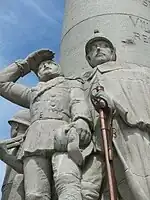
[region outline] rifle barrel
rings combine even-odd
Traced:
[[[23,135],[19,135],[19,136],[12,138],[0,141],[0,144],[6,144],[6,145],[15,143],[16,142],[22,142],[23,141],[25,136]]]

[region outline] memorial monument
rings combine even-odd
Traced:
[[[61,59],[60,66],[54,62],[54,53],[46,48],[32,53],[22,60],[14,62],[0,72],[0,95],[14,103],[29,109],[31,121],[28,128],[24,129],[23,137],[19,140],[16,134],[14,138],[0,142],[0,155],[2,160],[22,176],[23,184],[23,191],[21,199],[30,200],[66,200],[133,200],[150,200],[150,194],[150,105],[150,60],[149,56],[150,50],[150,4],[148,0],[107,0],[103,1],[97,0],[66,0],[64,24],[61,46]],[[31,72],[32,70],[38,78],[39,82],[36,87],[31,88],[18,84],[17,80]],[[21,150],[15,157],[7,152],[4,143],[8,145],[13,141]],[[14,187],[10,192],[12,199],[16,199]],[[21,148],[18,141],[22,142]],[[6,196],[5,200],[10,199]]]
[[[150,62],[149,57],[150,47],[149,43],[150,33],[150,6],[149,1],[144,1],[130,0],[126,1],[120,0],[116,1],[110,0],[102,1],[66,0],[65,11],[64,24],[61,45],[61,65],[66,76],[75,75],[80,77],[82,73],[85,79],[85,88],[88,92],[91,87],[86,86],[96,75],[97,79],[95,86],[102,85],[110,98],[107,99],[107,102],[113,102],[109,99],[114,99],[120,114],[123,110],[127,114],[135,117],[131,124],[138,125],[138,128],[144,131],[140,134],[132,133],[130,137],[126,136],[124,140],[123,138],[117,143],[116,141],[119,137],[116,132],[116,139],[114,139],[113,144],[118,150],[117,155],[114,160],[116,160],[116,171],[118,174],[117,179],[120,198],[125,199],[149,199],[149,181],[145,179],[142,184],[140,182],[144,177],[149,179],[149,168],[148,157],[141,159],[140,154],[144,155],[144,151],[149,156],[149,136],[147,127],[149,126],[149,115],[146,114],[149,108],[149,101],[148,99],[149,89],[140,90],[140,85],[138,84],[142,81],[142,86],[148,87],[147,75],[149,71]],[[103,58],[97,58],[97,64],[93,65],[92,60],[93,58],[88,59],[88,54],[95,44],[95,53],[96,51],[96,47],[99,55],[103,49],[99,43],[106,42],[112,52],[117,56],[114,60],[113,56],[105,61],[99,61]],[[136,176],[141,179],[132,182],[130,178],[124,177],[122,169],[123,169],[128,171],[129,165],[126,165],[126,161],[131,159],[134,167],[139,166],[132,170],[133,174],[129,177]],[[119,67],[126,69],[127,74],[125,74],[123,70],[121,77],[116,73],[114,71],[114,79],[112,73],[107,79],[107,72],[112,71],[115,69],[119,72]],[[130,143],[128,150],[120,154],[121,147],[124,142],[124,146]],[[93,73],[89,67],[97,68],[95,66],[100,65],[97,71],[95,68]],[[126,104],[135,104],[132,108],[128,105],[124,105],[125,100],[129,102]],[[135,80],[135,85],[131,84],[128,79]],[[99,30],[99,35],[93,33],[95,29]],[[88,45],[92,39],[97,43]],[[120,86],[118,87],[112,81],[119,82]],[[134,162],[133,157],[137,159],[137,164],[133,164]],[[143,185],[144,191],[142,193],[140,186]],[[123,88],[124,92],[119,91],[119,87]],[[133,99],[129,93],[135,94]],[[109,51],[104,51],[104,54],[109,54]],[[136,72],[139,76],[140,72],[142,77],[137,77]],[[147,136],[144,134],[145,130],[147,130]],[[135,107],[140,104],[140,109]],[[136,154],[131,153],[134,149]],[[142,94],[146,92],[146,97]],[[124,100],[120,98],[126,96]],[[136,98],[139,102],[134,102]],[[143,99],[147,99],[144,104]],[[144,182],[148,185],[144,187]],[[98,93],[95,97],[99,98]],[[137,145],[138,148],[132,147]],[[108,199],[105,195],[103,198]],[[142,96],[141,100],[138,96]],[[137,152],[141,152],[138,156]],[[127,158],[123,158],[126,154]],[[122,85],[121,80],[124,80]],[[116,146],[120,144],[119,148]],[[138,111],[141,115],[137,114]],[[139,140],[138,144],[135,143]],[[114,61],[111,63],[108,61]],[[134,106],[134,112],[132,110]],[[89,66],[87,63],[88,60]]]
[[[94,30],[97,29],[106,37],[110,39],[116,48],[117,55],[120,62],[125,62],[138,64],[144,66],[149,66],[150,62],[149,51],[150,53],[150,4],[149,0],[93,0],[95,1],[89,0],[65,0],[65,7],[64,22],[62,38],[61,43],[61,65],[63,69],[65,75],[77,74],[78,76],[82,73],[90,69],[85,59],[84,47],[86,43],[93,33]],[[77,71],[76,66],[79,66]]]

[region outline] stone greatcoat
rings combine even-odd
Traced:
[[[27,132],[26,137],[24,144],[24,149],[23,156],[36,155],[50,156],[54,149],[54,135],[57,134],[57,129],[64,125],[75,121],[80,118],[83,119],[90,124],[91,120],[89,110],[85,101],[84,94],[82,87],[82,83],[77,80],[70,80],[65,78],[61,76],[53,79],[47,82],[41,82],[35,87],[30,89],[21,85],[17,83],[14,83],[20,76],[19,70],[17,66],[12,67],[14,68],[9,67],[0,73],[0,92],[3,97],[17,104],[30,109],[31,120],[31,124]]]
[[[2,192],[2,196],[1,200],[24,200],[25,198],[24,186],[23,179],[23,174],[19,174],[13,169],[9,166],[7,164],[4,179],[1,190]],[[18,147],[20,148],[16,147],[14,148],[9,151],[9,155],[10,154],[14,156],[18,156],[21,151],[21,146]]]
[[[92,89],[99,85],[104,86],[105,91],[109,97],[115,101],[117,113],[112,126],[116,129],[116,137],[113,138],[113,142],[118,156],[122,163],[114,167],[120,178],[118,184],[118,188],[123,199],[128,200],[132,199],[139,200],[148,200],[150,197],[150,128],[149,130],[150,119],[150,69],[145,67],[139,66],[135,64],[118,64],[115,62],[110,62],[97,66],[91,74],[89,73],[85,87],[88,88],[88,95],[92,90]],[[98,113],[95,112],[93,107],[91,105],[93,115],[93,119],[95,122],[95,136],[94,138],[96,149],[101,151],[102,149],[99,126]],[[120,174],[118,174],[123,172],[118,168],[122,165],[125,177]],[[127,179],[128,185],[125,182],[125,178]],[[132,193],[128,192],[129,187],[131,192]]]

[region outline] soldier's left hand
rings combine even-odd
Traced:
[[[68,133],[71,127],[69,126],[71,125],[66,124],[68,125],[63,125],[62,127],[58,128],[55,135],[54,136],[54,147],[56,151],[61,151],[63,152],[67,150],[68,138]]]

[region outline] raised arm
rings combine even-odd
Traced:
[[[10,101],[14,103],[24,107],[29,108],[30,103],[30,99],[31,91],[29,88],[17,83],[15,83],[19,78],[25,75],[30,72],[30,70],[25,62],[21,64],[18,62],[19,63],[14,63],[9,66],[0,72],[0,95]]]
[[[12,64],[0,72],[0,95],[12,102],[19,105],[24,107],[29,108],[30,103],[31,91],[29,88],[19,84],[15,83],[19,78],[24,76],[30,72],[30,70],[34,71],[36,74],[39,65],[42,61],[47,60],[54,57],[54,53],[51,51],[47,49],[43,49],[36,51],[28,55],[24,60],[16,62]]]

